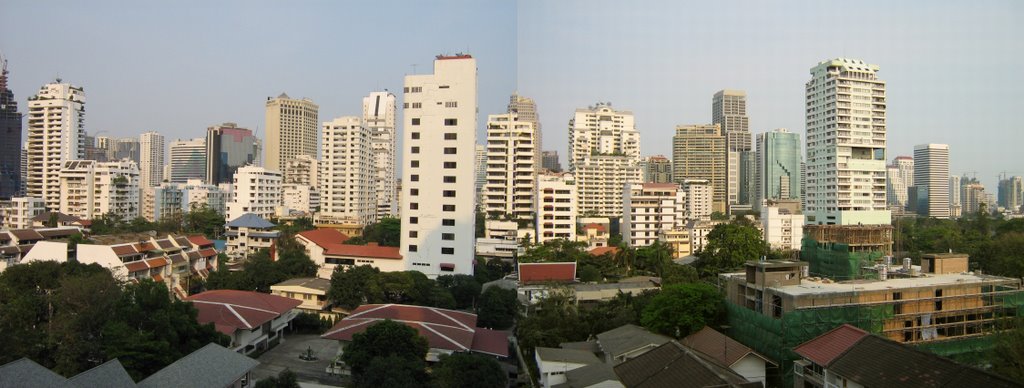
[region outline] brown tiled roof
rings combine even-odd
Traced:
[[[861,339],[869,335],[866,331],[848,324],[844,324],[828,332],[795,347],[793,351],[799,355],[821,366],[826,366]]]
[[[0,254],[11,254],[18,253],[20,249],[16,246],[4,246],[0,247]]]
[[[141,261],[136,261],[125,263],[125,266],[129,272],[136,272],[144,270],[148,270],[149,268],[144,261],[140,260]]]
[[[135,245],[136,249],[140,252],[146,252],[150,251],[157,250],[157,247],[153,244],[147,241],[148,242],[142,242],[138,244]]]
[[[34,246],[35,245],[29,244],[25,244],[21,245],[18,245],[18,249],[24,254],[29,252]]]
[[[398,260],[402,259],[399,247],[394,247],[380,246],[376,243],[369,243],[365,245],[333,244],[329,244],[325,249],[324,254],[330,256],[362,257],[366,258],[389,259],[394,259]]]
[[[146,264],[151,268],[157,268],[162,267],[168,265],[168,263],[167,259],[163,258],[155,258],[147,260],[146,259]]]
[[[173,262],[171,263],[177,264],[187,262],[183,254],[177,253],[178,254],[169,255],[168,258]]]
[[[125,256],[134,255],[138,253],[133,245],[130,244],[126,245],[119,245],[111,246],[111,248],[118,257]]]
[[[156,240],[157,245],[163,250],[173,249],[176,248],[175,246],[170,240],[166,239],[159,239],[161,240]]]
[[[518,270],[520,283],[526,284],[530,283],[549,282],[571,282],[575,281],[576,271],[576,262],[556,262],[554,263],[520,263]]]
[[[51,214],[56,214],[58,223],[69,223],[78,221],[82,220],[80,218],[59,212],[46,212],[38,214],[31,219],[34,222],[48,222]]]
[[[199,250],[199,254],[204,257],[207,257],[216,256],[217,254],[216,250],[210,248]]]
[[[0,232],[0,242],[4,242],[12,240],[12,238],[10,234],[6,232]]]
[[[453,310],[421,306],[389,304],[361,305],[347,317],[340,321],[320,337],[345,341],[351,341],[353,335],[365,331],[367,327],[384,320],[389,319],[400,322],[418,331],[420,335],[426,338],[431,348],[458,351],[472,351],[502,356],[508,356],[508,333],[476,328],[477,315]]]
[[[613,368],[625,387],[659,388],[680,387],[682,381],[686,383],[682,386],[701,387],[721,386],[726,387],[763,387],[760,382],[750,382],[727,367],[719,364],[714,360],[675,341],[670,341],[642,355],[619,364]]]
[[[39,233],[32,229],[19,229],[15,230],[11,230],[9,233],[21,241],[28,240],[39,240],[43,239],[43,236],[39,234]]]
[[[185,253],[187,254],[190,260],[194,260],[199,258],[202,257],[198,251],[190,251]]]
[[[204,236],[200,235],[195,235],[191,236],[186,237],[191,243],[196,245],[200,247],[208,246],[212,246],[213,242],[208,239]]]
[[[228,290],[213,290],[190,296],[185,300],[192,302],[198,311],[197,321],[202,324],[212,323],[218,331],[230,335],[239,329],[251,330],[283,314],[300,305],[301,301],[285,297],[274,295],[248,291]]]
[[[727,336],[709,327],[705,327],[679,341],[683,345],[698,351],[714,359],[723,365],[731,366],[743,358],[752,353],[770,363],[774,363],[765,357],[759,355],[751,349]]]
[[[69,236],[79,233],[79,230],[74,228],[58,228],[54,229],[40,229],[36,231],[45,238],[50,239]]]
[[[598,247],[590,250],[587,252],[593,256],[600,256],[606,254],[610,254],[614,255],[619,251],[619,247],[609,246],[607,247]]]
[[[190,247],[191,245],[188,240],[188,239],[183,236],[175,236],[174,239],[176,244],[181,247],[184,248]]]

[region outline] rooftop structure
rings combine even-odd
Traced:
[[[712,358],[685,346],[676,341],[670,341],[641,356],[615,366],[614,369],[622,384],[628,387],[646,387],[657,388],[679,387],[681,382],[686,382],[686,386],[701,387],[763,387],[762,383],[749,381],[725,366],[719,364]]]
[[[191,296],[185,299],[193,304],[198,311],[197,321],[201,324],[213,324],[216,330],[231,337],[231,350],[248,354],[258,349],[265,349],[269,341],[275,340],[282,335],[285,327],[298,313],[294,310],[302,302],[289,298],[257,292],[233,290],[212,290]]]
[[[577,267],[576,262],[553,262],[549,263],[518,263],[519,280],[521,284],[552,282],[574,282],[576,278],[576,271]]]

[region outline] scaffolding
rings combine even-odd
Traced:
[[[881,258],[892,254],[893,230],[892,225],[805,225],[800,259],[808,262],[810,275],[831,278],[837,280],[850,280],[866,277],[861,269],[878,263]]]

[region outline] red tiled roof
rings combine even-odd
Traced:
[[[119,245],[111,246],[111,248],[117,256],[126,256],[133,255],[138,253],[133,246],[129,244],[130,245]]]
[[[317,245],[326,249],[328,245],[340,244],[349,239],[348,236],[335,229],[327,228],[316,229],[300,232],[297,235]]]
[[[162,267],[168,265],[168,263],[167,259],[163,258],[153,258],[155,259],[150,259],[145,261],[147,265],[151,268],[157,268]]]
[[[92,223],[92,220],[81,220],[76,222],[78,223],[78,224],[85,227],[90,227]]]
[[[153,244],[149,242],[141,242],[143,243],[136,244],[135,247],[139,252],[143,252],[155,250],[158,248]]]
[[[159,239],[161,240],[156,240],[157,245],[163,250],[171,249],[175,248],[175,247],[171,241],[167,239]]]
[[[133,262],[125,263],[125,266],[129,272],[135,272],[143,270],[148,270],[149,268],[144,261],[135,261]]]
[[[209,245],[213,245],[213,242],[208,239],[202,235],[196,235],[187,237],[188,241],[200,247],[208,246]]]
[[[32,229],[20,229],[16,230],[11,230],[10,234],[16,237],[19,241],[28,240],[39,240],[43,238],[39,233]]]
[[[420,306],[388,304],[361,305],[347,317],[340,321],[320,337],[351,342],[353,335],[362,332],[371,325],[387,319],[402,323],[416,330],[422,336],[426,338],[431,348],[458,351],[476,351],[484,353],[507,356],[508,334],[503,332],[476,328],[477,315],[459,311]]]
[[[302,301],[280,296],[256,292],[233,290],[213,290],[190,296],[184,300],[192,302],[199,312],[197,319],[200,324],[213,323],[219,332],[230,335],[239,329],[253,329],[283,314],[300,305]]]
[[[161,275],[157,274],[156,274],[152,276],[152,280],[156,282],[163,282],[163,279]]]
[[[548,282],[571,282],[575,281],[576,269],[576,262],[557,262],[555,263],[519,263],[519,279],[520,283]]]
[[[508,357],[509,353],[508,349],[510,333],[505,331],[494,330],[483,328],[476,328],[473,339],[472,347],[473,351],[504,357]]]
[[[607,231],[603,224],[591,223],[586,225],[583,229],[586,230],[591,229],[595,229],[599,231]]]
[[[619,247],[610,246],[608,247],[598,247],[590,250],[587,252],[593,256],[600,256],[606,254],[610,254],[614,255],[619,251]]]
[[[795,347],[793,351],[803,357],[819,365],[827,367],[831,362],[863,338],[869,334],[863,330],[848,324],[847,323]]]
[[[210,248],[199,250],[199,254],[204,257],[207,257],[216,256],[217,254],[216,250]]]
[[[387,259],[402,259],[399,247],[392,247],[380,246],[376,243],[369,243],[366,245],[330,244],[325,247],[324,255],[331,256],[362,257],[366,258]]]
[[[186,261],[184,255],[183,255],[179,253],[168,256],[168,258],[175,264],[182,263]]]

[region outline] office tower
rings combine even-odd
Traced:
[[[99,139],[108,139],[106,138],[86,135],[84,139],[84,153],[83,160],[92,160],[100,162],[107,162],[108,149],[97,146]]]
[[[346,116],[323,123],[323,159],[320,165],[320,181],[319,188],[321,195],[320,212],[322,217],[334,220],[353,222],[366,226],[376,221],[376,201],[375,196],[376,186],[374,182],[375,165],[372,146],[372,131],[363,125],[360,117]]]
[[[961,197],[962,215],[972,216],[979,212],[984,205],[985,211],[991,211],[991,202],[988,201],[984,186],[975,180],[970,180],[964,179],[961,188]]]
[[[576,177],[577,183],[579,212],[597,215],[604,217],[618,217],[622,215],[623,188],[629,184],[642,182],[643,176],[640,167],[640,135],[635,127],[633,113],[629,111],[617,111],[612,109],[610,103],[599,103],[585,109],[577,109],[569,124],[569,170]]]
[[[800,182],[801,148],[801,142],[799,134],[793,133],[784,128],[778,128],[769,132],[761,133],[756,136],[756,169],[755,199],[754,208],[759,209],[763,200],[779,200],[800,199],[802,195]]]
[[[84,156],[83,142],[85,134],[84,129],[84,110],[85,98],[83,89],[57,79],[56,82],[44,85],[37,94],[29,98],[28,105],[29,112],[28,119],[26,193],[29,197],[43,198],[48,208],[57,209],[61,204],[60,173],[65,161],[78,160]]]
[[[320,186],[320,171],[321,165],[319,160],[312,156],[306,155],[300,155],[285,163],[282,173],[283,184],[296,184],[315,187]]]
[[[542,157],[541,165],[542,169],[547,170],[553,172],[561,172],[562,169],[560,164],[559,157],[557,151],[542,151]]]
[[[655,155],[647,158],[642,162],[643,178],[643,182],[648,183],[674,183],[672,173],[672,161],[663,155]]]
[[[266,108],[266,156],[264,164],[268,169],[280,171],[285,163],[299,155],[317,156],[318,144],[318,105],[308,98],[298,99],[291,99],[287,94],[283,93],[276,98],[267,97]]]
[[[207,160],[207,147],[205,138],[195,138],[190,140],[178,140],[171,142],[169,149],[170,159],[170,171],[169,176],[165,177],[170,183],[185,183],[193,179],[206,180]]]
[[[215,185],[227,183],[232,183],[234,174],[238,168],[248,165],[261,166],[262,145],[259,139],[248,129],[238,127],[236,123],[227,122],[219,125],[208,127],[206,139],[207,155],[206,178],[208,183]]]
[[[953,218],[959,218],[962,214],[961,187],[961,176],[949,175],[949,184],[948,184],[950,196],[950,216]]]
[[[683,181],[681,186],[685,193],[685,201],[686,207],[684,217],[688,220],[710,220],[710,217],[713,212],[713,200],[714,190],[710,181],[706,179],[687,179]]]
[[[805,217],[809,224],[868,225],[890,224],[891,216],[886,203],[886,165],[885,82],[876,77],[879,67],[859,60],[841,58],[821,62],[810,70],[811,78],[806,84],[807,199]]]
[[[121,138],[119,139],[115,139],[110,153],[107,158],[110,161],[118,161],[123,159],[127,159],[133,161],[138,165],[141,161],[141,154],[139,138]]]
[[[163,168],[165,164],[165,147],[164,136],[156,132],[147,132],[140,135],[139,141],[140,149],[140,187],[152,187],[159,186],[163,180]]]
[[[712,123],[720,126],[721,132],[726,138],[728,172],[726,185],[728,205],[750,205],[752,200],[746,189],[753,177],[753,172],[744,166],[742,153],[752,151],[751,136],[746,108],[746,92],[738,90],[720,90],[714,94],[712,104]],[[745,198],[741,198],[741,194],[747,194]]]
[[[702,125],[677,125],[673,138],[673,182],[681,183],[688,179],[701,179],[708,180],[713,189],[713,211],[725,213],[727,209],[727,166],[726,137],[722,134],[719,124],[706,124]]]
[[[134,161],[123,159],[115,162],[97,162],[89,160],[76,160],[66,161],[61,170],[59,179],[61,196],[59,202],[60,212],[84,219],[91,219],[104,215],[110,214],[128,222],[140,216],[140,172]]]
[[[474,150],[474,165],[475,179],[474,184],[475,194],[474,198],[475,204],[474,203],[475,208],[483,211],[484,203],[484,187],[487,181],[487,147],[484,145],[476,144]]]
[[[110,159],[113,155],[113,151],[115,147],[116,140],[108,136],[95,136],[94,138],[95,140],[96,152],[104,154],[101,156],[95,155],[96,159],[91,159],[89,160],[106,161],[110,161]],[[96,133],[107,132],[105,131],[100,131]],[[101,159],[103,160],[96,160]]]
[[[532,222],[534,217],[535,185],[537,173],[540,168],[540,151],[538,147],[539,134],[531,121],[520,121],[516,113],[488,115],[487,130],[486,161],[486,179],[483,190],[483,208],[490,218],[510,216],[511,220]]]
[[[906,156],[899,156],[894,159],[892,164],[887,167],[887,201],[892,211],[901,213],[908,209],[909,201],[908,195],[910,187],[914,187],[914,158]]]
[[[562,239],[569,241],[576,241],[577,199],[576,185],[574,177],[568,173],[543,172],[537,176],[537,193],[535,206],[537,210],[535,223],[536,227],[536,243],[541,244],[549,240]]]
[[[476,61],[469,55],[460,54],[452,56],[437,56],[432,74],[405,75],[403,113],[403,172],[401,202],[402,237],[400,252],[405,261],[407,269],[419,271],[432,278],[445,274],[472,274],[475,250],[475,211],[474,206],[476,169],[471,161],[476,152],[477,76]],[[454,164],[455,168],[444,168]]]
[[[363,98],[363,123],[372,133],[372,147],[374,159],[374,175],[376,216],[377,220],[387,217],[397,217],[398,213],[397,190],[395,183],[397,178],[396,149],[397,142],[396,119],[396,96],[388,91],[374,92]]]
[[[650,245],[659,239],[663,233],[684,226],[686,208],[684,191],[676,183],[634,183],[626,186],[624,190],[622,233],[623,240],[631,247],[644,247]]]
[[[15,197],[21,190],[21,159],[22,131],[22,119],[13,93],[8,86],[8,72],[6,59],[0,58],[0,199],[9,199]]]
[[[277,207],[282,205],[281,176],[280,172],[261,167],[251,166],[243,166],[236,170],[233,177],[233,199],[227,204],[226,215],[226,220],[233,220],[247,213],[252,213],[265,219],[269,218],[275,215]]]
[[[950,218],[949,212],[950,206],[948,181],[949,173],[949,144],[922,144],[914,147],[914,180],[913,185],[916,189],[917,214],[928,217],[939,218]]]
[[[998,205],[1012,212],[1020,212],[1024,198],[1021,197],[1024,195],[1024,184],[1021,176],[1004,177],[998,182]]]

